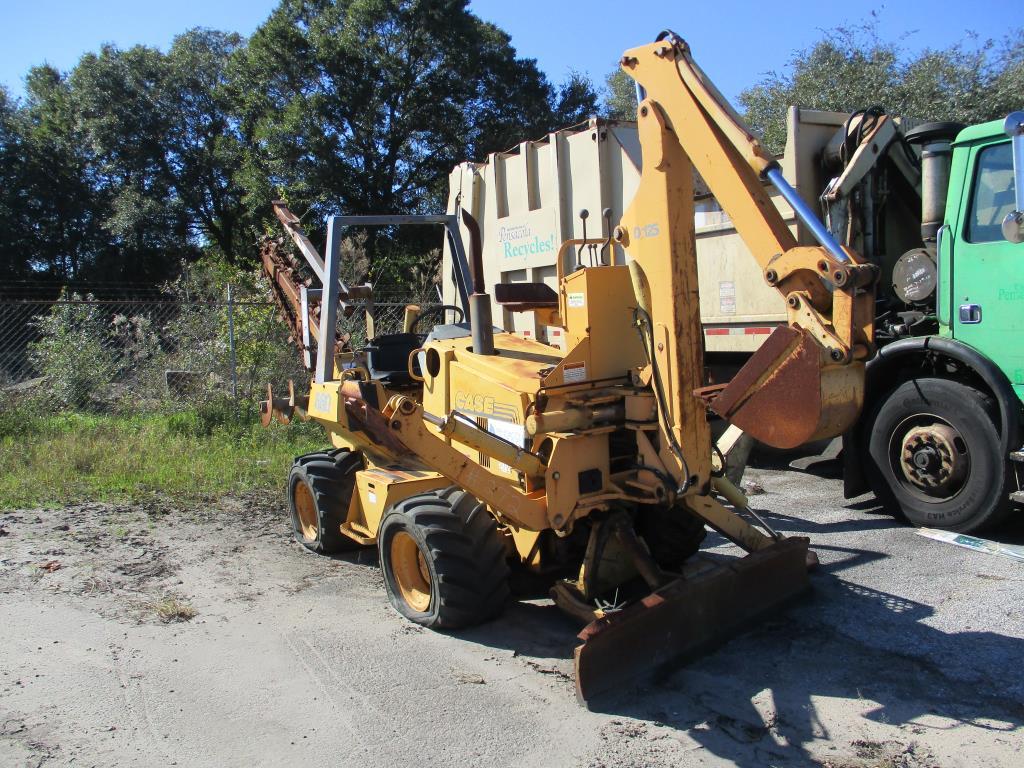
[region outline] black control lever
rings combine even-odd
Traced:
[[[582,223],[583,236],[582,239],[587,240],[586,229],[586,221],[589,216],[589,211],[586,209],[581,209],[579,213],[579,217]],[[577,253],[577,261],[575,270],[583,269],[582,254],[586,245],[585,243],[579,246]]]
[[[601,246],[600,260],[601,266],[606,265],[605,254],[609,254],[607,264],[614,263],[613,255],[611,251],[612,233],[611,221],[612,213],[612,209],[607,207],[602,210],[602,215],[605,221],[605,227],[607,234],[606,242]]]

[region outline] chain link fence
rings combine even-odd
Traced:
[[[30,399],[37,411],[142,412],[192,404],[206,397],[230,397],[249,404],[263,397],[268,382],[278,387],[292,378],[300,389],[308,385],[308,375],[273,304],[259,298],[235,298],[229,291],[222,300],[191,301],[168,297],[102,300],[87,293],[73,293],[54,300],[0,299],[0,407]],[[392,295],[374,306],[376,334],[401,331],[405,302]],[[365,338],[363,313],[359,312],[340,323],[339,331],[351,333],[354,342]]]

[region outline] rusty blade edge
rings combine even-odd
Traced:
[[[595,698],[621,687],[631,688],[647,682],[672,662],[708,651],[757,618],[782,607],[809,587],[806,563],[809,540],[801,536],[782,540],[761,551],[715,567],[690,578],[676,580],[623,610],[591,623],[578,635],[584,642],[574,650],[574,661],[577,699],[590,706]]]

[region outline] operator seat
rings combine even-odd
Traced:
[[[553,309],[558,307],[558,294],[549,286],[543,283],[499,283],[494,285],[494,293],[496,302],[505,309],[514,312],[524,312],[539,309]]]
[[[416,383],[409,373],[408,360],[411,352],[421,346],[421,337],[414,333],[396,333],[377,336],[366,344],[367,367],[372,380],[380,381],[387,388],[398,388],[411,386]],[[414,373],[420,375],[418,356],[413,365]]]

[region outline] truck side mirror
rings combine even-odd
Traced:
[[[1024,112],[1018,111],[1009,114],[1004,123],[1004,130],[1012,141],[1013,173],[1015,188],[1015,209],[1006,215],[1002,223],[1002,232],[1006,240],[1012,243],[1019,243],[1024,242]]]

